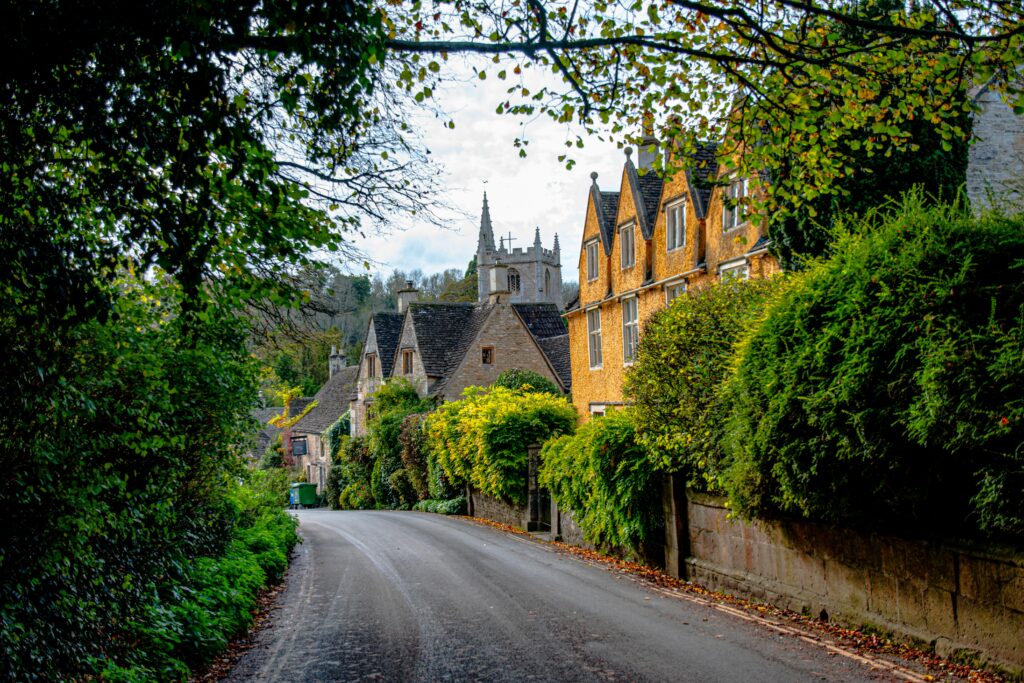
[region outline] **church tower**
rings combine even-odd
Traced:
[[[556,233],[552,250],[543,248],[539,226],[535,230],[533,245],[526,247],[512,247],[512,242],[517,239],[510,234],[500,237],[496,248],[487,195],[484,193],[477,249],[478,301],[487,302],[490,292],[490,273],[495,264],[500,264],[507,269],[509,300],[514,303],[532,303],[549,302],[562,309],[560,250]]]

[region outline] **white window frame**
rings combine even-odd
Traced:
[[[687,284],[685,280],[668,283],[665,286],[666,305],[671,305],[672,302],[687,292]]]
[[[683,248],[686,244],[686,209],[687,205],[685,199],[680,199],[667,205],[665,209],[666,219],[665,223],[666,227],[666,251],[671,252]]]
[[[589,365],[591,370],[602,368],[603,364],[602,334],[601,329],[601,313],[600,308],[596,307],[586,311],[588,334]]]
[[[622,312],[623,350],[623,359],[624,365],[631,365],[636,359],[639,341],[639,318],[638,299],[635,295],[620,300]]]
[[[735,280],[744,280],[749,279],[749,263],[746,258],[724,262],[718,266],[718,272],[719,281],[723,283]]]
[[[624,270],[634,267],[636,263],[635,232],[635,223],[631,222],[622,226],[618,230],[620,257],[620,266]],[[629,248],[625,248],[627,244]]]
[[[599,252],[599,248],[598,239],[596,238],[589,241],[585,244],[585,252],[587,280],[592,281],[598,279],[600,273]]]
[[[722,203],[722,227],[724,232],[739,228],[746,223],[746,216],[744,199],[749,195],[749,182],[747,178],[734,177],[724,189]]]

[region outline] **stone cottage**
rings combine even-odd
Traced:
[[[376,314],[370,322],[359,370],[356,398],[352,403],[352,434],[364,435],[367,410],[372,404],[374,391],[388,378],[406,378],[422,397],[434,397],[442,401],[458,400],[467,386],[488,386],[504,371],[515,368],[532,370],[549,379],[567,393],[571,384],[567,332],[558,307],[551,302],[517,303],[508,288],[508,266],[500,262],[490,265],[487,299],[473,303],[425,303],[415,301],[417,292],[409,286],[399,294],[398,313]]]
[[[298,467],[305,471],[307,481],[316,484],[318,493],[323,493],[330,462],[325,436],[328,429],[344,414],[349,410],[349,405],[355,393],[359,369],[356,365],[347,367],[344,354],[338,352],[337,347],[332,347],[329,363],[329,378],[313,398],[317,403],[290,429],[291,451]]]

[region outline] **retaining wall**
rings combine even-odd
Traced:
[[[993,663],[1018,673],[1024,672],[1024,557],[996,555],[948,545],[863,533],[803,522],[730,520],[722,499],[688,492],[686,508],[690,555],[685,562],[687,578],[713,589],[742,594],[787,608],[857,626],[868,624],[931,644],[940,655],[966,654],[980,664]]]

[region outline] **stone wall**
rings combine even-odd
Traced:
[[[974,115],[973,126],[974,143],[970,146],[966,185],[967,193],[973,207],[980,209],[990,207],[995,204],[1007,210],[1020,209],[1024,203],[1024,118],[1015,114],[995,90],[985,87],[975,92],[974,99],[981,109]]]
[[[940,654],[948,655],[959,650],[1016,672],[1024,672],[1024,557],[999,556],[941,544],[875,535],[801,522],[760,521],[753,523],[730,519],[721,499],[689,493],[687,498],[690,556],[686,561],[688,578],[713,589],[738,593],[791,609],[857,626],[868,624],[932,644]]]
[[[552,535],[554,539],[559,540],[567,544],[592,550],[596,548],[584,539],[583,531],[576,523],[573,517],[572,511],[565,509],[559,509],[556,504],[552,500]]]
[[[520,528],[525,530],[527,525],[528,512],[525,506],[515,506],[475,490],[470,487],[467,495],[469,514],[473,517],[477,517]]]

